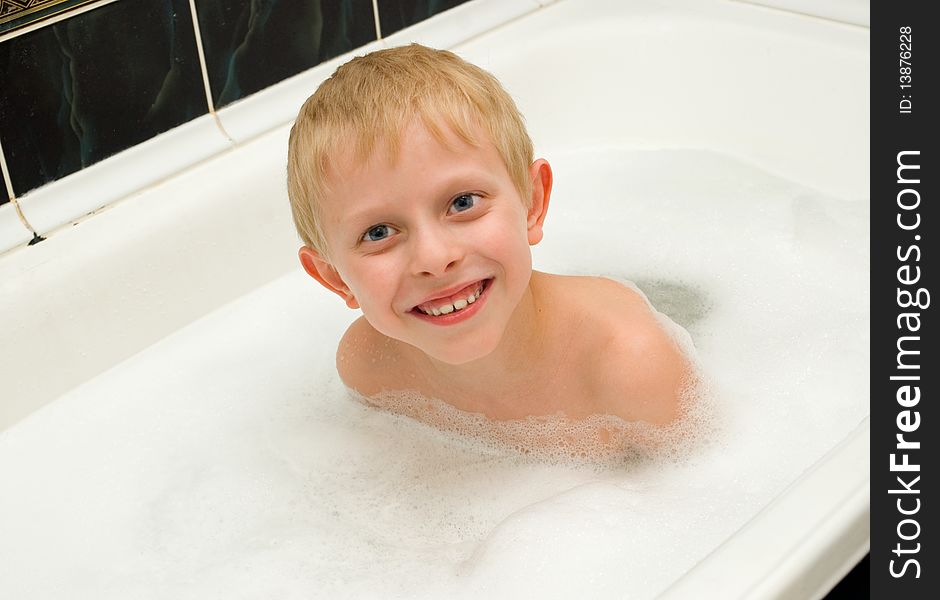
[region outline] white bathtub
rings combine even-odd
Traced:
[[[535,590],[546,597],[819,598],[867,552],[869,499],[868,398],[868,326],[867,236],[858,234],[868,206],[868,29],[737,2],[521,1],[471,3],[370,47],[418,41],[451,48],[498,75],[520,104],[540,155],[554,162],[557,184],[544,242],[533,250],[537,269],[635,277],[668,306],[670,290],[680,296],[677,320],[690,327],[706,370],[714,368],[724,426],[731,439],[703,450],[717,492],[705,492],[686,465],[667,483],[642,470],[614,479],[530,466],[520,473],[501,463],[491,471],[459,442],[343,400],[331,364],[336,340],[355,316],[300,276],[284,183],[287,124],[302,100],[339,61],[319,67],[222,111],[220,118],[233,140],[198,139],[206,147],[228,149],[114,203],[108,189],[89,205],[109,208],[49,233],[46,242],[0,255],[0,505],[0,596],[22,598],[435,596],[442,593],[506,598]],[[375,551],[376,568],[357,577],[343,571],[344,548],[322,545],[340,536],[346,514],[318,522],[325,501],[316,490],[388,487],[380,497],[405,505],[422,473],[449,504],[437,530],[406,508],[365,507],[368,524],[348,522],[350,534],[365,549],[369,525],[407,528],[409,517],[417,537]],[[20,200],[28,219],[51,224],[63,219],[57,199],[106,179],[118,190],[134,190],[133,164],[219,130],[198,123]],[[528,476],[530,487],[479,501],[493,523],[450,527],[474,516],[474,506],[454,512],[460,491],[482,495]],[[371,472],[369,458],[421,454],[403,472]],[[798,323],[798,328],[747,337],[752,315]],[[767,449],[758,445],[776,418],[787,424],[790,443]],[[443,559],[424,575],[414,566],[437,534]],[[822,289],[825,269],[853,271],[838,289]],[[635,522],[636,538],[603,536]],[[748,230],[750,206],[768,232]],[[821,221],[831,224],[835,239],[819,239]],[[752,409],[746,390],[767,391]],[[611,498],[636,502],[620,510],[608,505]],[[766,269],[754,268],[751,256],[768,257]],[[321,580],[334,560],[337,580]],[[616,231],[636,232],[637,241],[621,240]],[[791,290],[791,300],[761,290]],[[766,365],[773,354],[790,370]],[[738,370],[746,385],[724,380]],[[616,517],[591,516],[602,505]]]

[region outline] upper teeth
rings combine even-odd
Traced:
[[[426,314],[430,314],[435,316],[439,316],[443,314],[448,314],[457,310],[460,310],[475,302],[479,298],[482,293],[482,282],[477,286],[477,290],[465,298],[455,300],[452,304],[448,303],[434,307],[426,307],[418,306],[418,310]]]

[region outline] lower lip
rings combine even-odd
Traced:
[[[445,326],[458,324],[470,318],[480,310],[487,300],[493,280],[489,279],[486,284],[482,293],[474,302],[465,308],[445,315],[437,316],[427,315],[416,309],[410,311],[414,316],[431,324]]]

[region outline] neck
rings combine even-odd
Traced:
[[[437,382],[446,382],[446,389],[439,390],[443,399],[451,400],[463,410],[490,414],[504,412],[501,408],[518,408],[518,401],[533,392],[535,386],[545,384],[531,380],[531,372],[544,372],[536,367],[536,363],[549,359],[546,351],[549,329],[549,311],[545,308],[540,284],[542,274],[534,271],[529,284],[521,300],[515,309],[499,344],[490,354],[467,363],[456,365],[445,363],[423,354],[429,372],[433,373]]]

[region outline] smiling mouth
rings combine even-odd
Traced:
[[[469,293],[465,292],[458,296],[452,296],[450,299],[424,303],[411,309],[413,311],[424,315],[433,317],[446,315],[463,310],[474,303],[485,291],[492,280],[490,278],[477,282]]]

